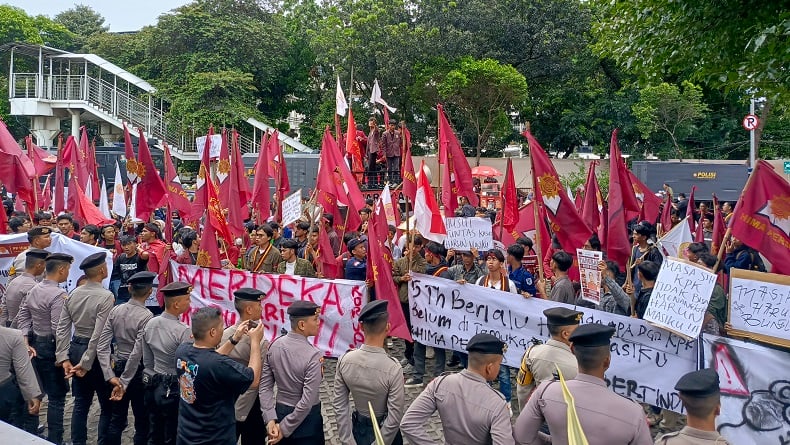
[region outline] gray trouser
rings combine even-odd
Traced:
[[[415,370],[413,377],[417,379],[423,379],[426,369],[426,346],[415,341],[414,346],[414,363]],[[435,356],[434,357],[434,377],[441,375],[445,371],[446,357],[446,350],[434,347]]]

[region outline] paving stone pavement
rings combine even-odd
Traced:
[[[337,434],[337,426],[333,409],[331,405],[334,389],[334,380],[336,359],[327,359],[324,363],[324,378],[320,390],[320,398],[322,405],[326,443],[333,445],[342,445]],[[98,403],[95,399],[89,414],[88,429],[88,444],[97,444],[97,432],[99,408]],[[443,440],[440,420],[436,412],[426,423],[426,429],[432,438],[442,444]],[[68,442],[70,438],[71,413],[73,406],[73,398],[67,397],[64,423],[65,429],[64,441]],[[123,445],[133,445],[133,417],[130,408],[129,415],[129,425],[124,432],[122,440]],[[394,338],[393,347],[389,349],[390,353],[399,360],[403,358],[404,345],[402,341]],[[518,415],[518,406],[515,396],[515,379],[516,369],[511,367],[511,377],[514,394],[513,395],[512,408],[514,415],[512,419],[514,423]],[[414,387],[405,389],[407,407],[422,391],[423,387]],[[41,409],[40,424],[46,425],[46,402]],[[426,359],[426,370],[429,374],[433,369],[434,359]],[[659,432],[654,427],[653,432],[654,438]],[[425,384],[430,377],[426,375]],[[453,371],[457,369],[447,369]]]

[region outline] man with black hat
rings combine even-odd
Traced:
[[[580,326],[570,335],[571,349],[577,359],[579,372],[575,379],[565,382],[574,399],[581,426],[591,445],[627,444],[638,445],[652,445],[652,439],[642,406],[609,390],[603,377],[611,362],[610,340],[615,332],[615,327],[598,324],[585,324]],[[567,413],[568,407],[564,399],[562,385],[554,380],[539,385],[518,418],[514,427],[514,436],[518,444],[568,443]],[[551,436],[538,431],[544,421],[548,424]]]
[[[345,279],[351,280],[364,281],[367,279],[367,269],[366,246],[364,241],[358,238],[350,239],[347,244],[348,250],[353,256],[345,262]]]
[[[22,303],[17,319],[18,328],[29,336],[29,342],[36,351],[36,355],[32,360],[33,365],[47,398],[47,439],[54,443],[62,443],[64,430],[63,423],[65,397],[70,388],[62,367],[55,366],[56,348],[55,336],[63,305],[68,294],[58,284],[67,281],[73,257],[62,253],[48,254],[45,260],[45,278],[30,290]]]
[[[324,444],[324,434],[319,393],[322,377],[322,353],[308,341],[308,337],[318,335],[320,323],[320,307],[311,301],[297,300],[287,308],[291,323],[291,331],[272,342],[264,362],[259,389],[261,409],[269,438],[283,445],[317,445]],[[277,384],[277,395],[275,404],[274,389]]]
[[[385,342],[390,329],[387,300],[377,300],[364,305],[358,317],[365,337],[363,347],[347,352],[338,360],[335,376],[333,406],[335,411],[341,443],[355,445],[368,445],[375,442],[372,420],[369,413],[368,402],[372,404],[384,443],[398,445],[403,443],[399,428],[405,405],[405,400],[402,370],[397,360],[386,353]],[[349,407],[349,392],[353,397],[355,408],[353,415]]]
[[[121,400],[137,372],[142,357],[144,369],[142,378],[145,389],[145,405],[148,412],[149,424],[149,445],[176,444],[178,412],[179,388],[175,366],[176,362],[175,351],[180,344],[192,340],[190,327],[178,320],[180,316],[189,310],[191,286],[184,282],[173,282],[161,288],[165,303],[165,309],[162,314],[151,319],[136,340],[118,385],[113,388],[112,400]]]
[[[281,244],[280,252],[281,254],[282,260],[277,267],[277,273],[284,274],[308,277],[315,277],[315,270],[311,262],[306,259],[300,258],[297,256],[298,242],[292,239],[286,239]]]
[[[137,338],[153,315],[145,306],[145,301],[151,293],[156,274],[148,271],[142,271],[131,276],[128,280],[129,293],[131,297],[126,303],[116,306],[111,310],[100,336],[96,352],[105,380],[113,387],[120,386],[120,377],[124,370]],[[131,402],[135,420],[134,445],[145,445],[148,435],[148,421],[144,403],[142,380],[142,372],[138,371],[130,383],[129,392],[119,401],[111,401],[110,406],[111,415],[105,445],[121,445],[121,434],[127,426],[128,409]]]
[[[36,226],[27,232],[28,241],[30,245],[30,247],[24,251],[20,252],[14,259],[11,267],[9,271],[8,284],[19,275],[25,268],[25,260],[27,253],[30,249],[48,249],[51,245],[51,229],[47,227]]]
[[[520,410],[522,410],[535,388],[544,382],[553,380],[556,373],[556,368],[559,367],[565,379],[569,380],[575,378],[578,372],[578,365],[575,356],[571,351],[569,338],[580,324],[583,313],[563,307],[555,307],[543,311],[547,321],[547,327],[551,338],[545,343],[530,346],[522,357],[521,365],[517,378],[517,396]]]
[[[56,362],[62,366],[67,377],[75,376],[72,380],[72,392],[74,399],[74,408],[72,413],[71,440],[76,445],[86,444],[87,438],[87,418],[94,394],[98,395],[100,414],[98,436],[105,437],[110,417],[110,388],[105,381],[101,368],[96,357],[96,350],[99,338],[110,311],[114,305],[114,295],[102,285],[102,281],[108,277],[108,269],[106,263],[107,252],[99,252],[86,257],[79,266],[86,276],[86,283],[76,288],[65,301],[57,327],[56,340]]]
[[[430,382],[408,409],[401,422],[401,433],[411,443],[423,445],[438,443],[430,438],[424,424],[437,409],[443,425],[445,442],[449,444],[481,445],[486,444],[501,445],[514,443],[511,424],[509,407],[502,394],[490,387],[488,381],[496,380],[507,346],[492,334],[481,333],[473,336],[467,344],[469,367],[460,372],[439,377]]]
[[[261,301],[265,295],[262,291],[252,288],[241,288],[234,292],[234,306],[239,315],[239,322],[225,329],[222,336],[222,345],[230,344],[234,348],[226,355],[240,364],[246,366],[250,363],[252,351],[250,337],[244,334],[246,329],[254,329],[256,325],[261,323],[262,308]],[[263,444],[265,437],[262,432],[266,429],[260,411],[260,402],[258,396],[258,382],[251,387],[236,400],[235,407],[236,431],[236,439],[241,438],[241,445]],[[262,367],[268,346],[268,341],[261,339],[256,348],[259,352],[259,359]]]
[[[22,332],[15,329],[0,327],[0,420],[36,435],[38,424],[38,413],[43,396],[30,361],[28,353],[29,348]]]
[[[45,250],[32,248],[25,251],[24,272],[17,274],[17,279],[7,283],[6,290],[0,301],[0,326],[6,327],[17,328],[16,318],[22,303],[28,293],[38,283],[38,277],[44,273],[45,269],[45,259],[49,253]]]
[[[716,370],[709,368],[688,373],[681,377],[675,386],[687,414],[687,425],[679,431],[665,434],[655,441],[655,445],[729,445],[728,441],[717,432],[715,419],[720,413],[721,408],[719,375]]]

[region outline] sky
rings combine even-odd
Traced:
[[[83,4],[91,7],[105,18],[105,25],[109,27],[111,32],[135,31],[147,25],[155,25],[158,16],[182,5],[189,3],[189,0],[137,0],[133,1],[115,0],[0,0],[0,4],[6,4],[18,7],[24,10],[31,16],[42,15],[53,17],[60,12],[71,8],[76,4]]]

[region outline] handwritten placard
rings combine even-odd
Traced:
[[[447,234],[444,244],[447,249],[464,250],[471,250],[473,247],[482,252],[492,249],[494,246],[493,241],[492,224],[490,219],[478,217],[446,217],[445,223]]]
[[[490,333],[508,345],[503,364],[510,367],[518,367],[533,338],[545,340],[549,337],[547,322],[543,313],[545,309],[563,306],[569,308],[574,306],[535,298],[525,299],[519,295],[469,284],[460,284],[450,280],[414,273],[409,284],[409,309],[412,326],[411,332],[414,340],[425,345],[465,352],[469,339],[477,333]],[[609,325],[617,328],[611,347],[612,362],[606,373],[606,383],[614,392],[634,400],[681,413],[682,405],[674,386],[682,375],[696,369],[698,353],[697,341],[685,339],[638,319],[590,309],[583,309],[582,322]]]
[[[716,275],[699,265],[678,258],[666,257],[662,265],[655,283],[644,318],[647,321],[683,336],[690,338],[695,338],[699,336],[704,318],[716,281]]]
[[[735,333],[759,340],[790,347],[790,276],[758,272],[731,268],[729,319]]]
[[[577,249],[577,256],[580,275],[581,295],[583,299],[592,302],[596,304],[600,304],[601,296],[601,273],[598,268],[599,263],[602,261],[603,253],[599,251],[593,251],[589,250]]]
[[[218,158],[220,152],[222,140],[221,134],[215,134],[211,136],[209,148],[209,155],[211,159]],[[196,146],[198,153],[198,158],[202,160],[203,153],[205,146],[207,136],[202,136],[195,138]]]
[[[285,198],[282,202],[282,221],[284,227],[300,219],[301,213],[301,188],[294,193]]]

